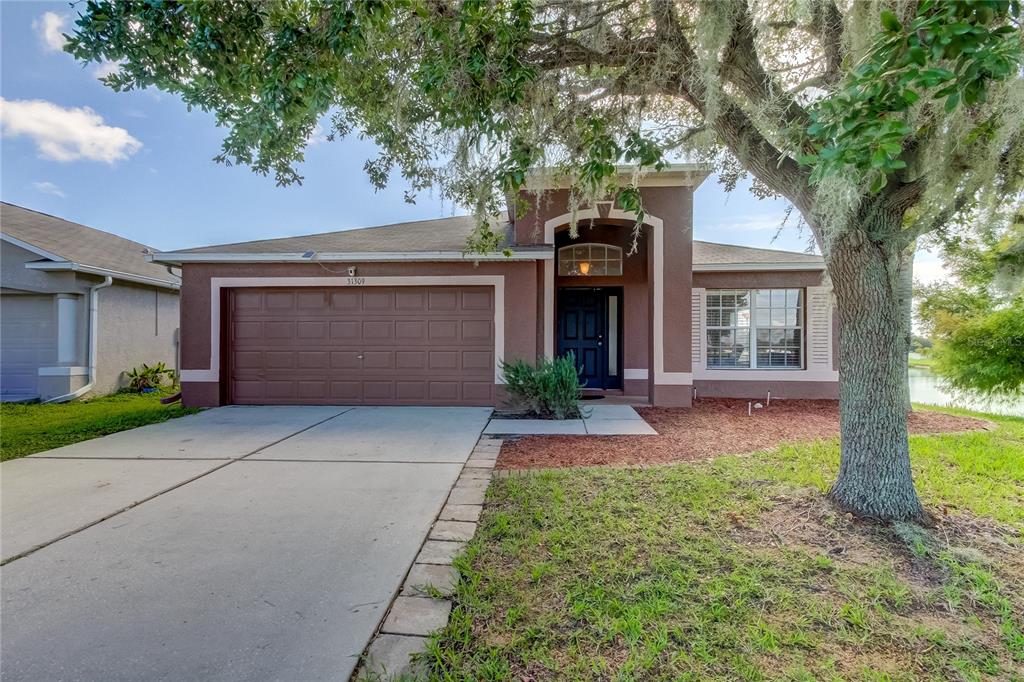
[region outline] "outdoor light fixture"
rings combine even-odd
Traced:
[[[315,251],[307,251],[302,254],[302,258],[305,259],[311,259],[315,257],[316,253]]]
[[[355,266],[352,266],[348,267],[348,276],[351,277],[355,277],[357,272],[357,270]]]
[[[581,275],[588,275],[592,265],[588,262],[582,262],[578,265]]]

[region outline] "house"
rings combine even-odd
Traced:
[[[90,393],[107,394],[125,385],[123,372],[143,363],[163,362],[175,368],[180,279],[165,266],[146,261],[147,246],[118,236],[4,202],[0,206],[0,376],[2,400],[67,400]]]
[[[692,241],[692,194],[709,172],[698,165],[675,165],[640,181],[645,211],[637,252],[630,254],[635,216],[607,201],[578,211],[579,239],[569,240],[568,190],[555,182],[522,193],[528,209],[504,224],[507,253],[463,254],[474,218],[457,217],[295,237],[205,247],[153,255],[154,262],[182,267],[182,375],[184,403],[198,406],[283,403],[499,405],[504,400],[501,360],[575,354],[588,389],[648,399],[653,405],[688,406],[694,396],[834,398],[838,392],[831,299],[820,256]]]

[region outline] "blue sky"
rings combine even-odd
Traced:
[[[4,99],[0,165],[0,195],[4,200],[118,234],[163,250],[442,217],[466,212],[428,195],[420,195],[415,206],[403,202],[404,185],[399,177],[385,190],[375,193],[362,171],[364,161],[374,155],[373,143],[355,138],[315,144],[307,150],[302,186],[277,187],[272,178],[258,176],[245,167],[229,167],[212,162],[225,131],[216,127],[211,114],[188,110],[176,97],[155,91],[114,93],[97,80],[98,66],[83,66],[59,50],[61,31],[70,32],[75,10],[62,2],[14,2],[0,1],[1,95]],[[783,201],[758,200],[741,187],[730,195],[711,177],[697,191],[694,206],[695,239],[803,251],[807,237],[797,232],[794,219],[776,236],[787,206]],[[923,254],[916,269],[923,280],[942,275],[936,258]]]

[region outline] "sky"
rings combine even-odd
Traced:
[[[376,154],[373,142],[353,137],[330,142],[318,137],[307,150],[302,184],[282,187],[242,166],[230,167],[213,162],[226,131],[216,127],[212,114],[188,109],[176,96],[154,90],[116,94],[97,79],[116,65],[81,64],[62,51],[63,33],[71,32],[76,11],[67,2],[0,1],[0,197],[6,201],[114,233],[162,250],[295,235],[465,214],[466,210],[421,193],[413,205],[402,200],[406,186],[397,175],[385,190],[376,193],[364,174],[363,163]],[[795,215],[780,232],[786,213],[786,201],[756,199],[743,184],[730,194],[712,176],[697,190],[694,201],[694,239],[797,251],[806,251],[809,237],[797,229]],[[914,271],[919,280],[932,281],[945,276],[939,259],[927,252],[919,254]]]

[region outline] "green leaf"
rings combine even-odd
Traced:
[[[887,184],[887,176],[883,173],[877,173],[872,180],[868,191],[872,194],[876,194],[882,190]]]
[[[883,10],[881,13],[881,23],[884,29],[891,32],[897,32],[901,30],[902,26],[895,14],[895,13],[890,10]]]
[[[944,110],[949,113],[956,109],[959,103],[960,96],[958,92],[953,92],[947,97],[945,101]]]

